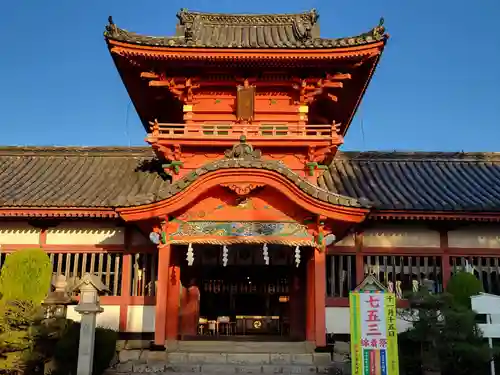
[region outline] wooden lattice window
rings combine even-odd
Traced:
[[[131,296],[156,296],[156,291],[158,275],[158,253],[141,253],[132,255],[133,259],[132,270],[132,285]]]
[[[378,278],[385,286],[394,288],[394,292],[398,292],[397,286],[400,286],[401,295],[398,297],[404,297],[405,293],[411,292],[415,284],[422,285],[424,280],[433,280],[434,292],[441,293],[443,289],[442,274],[442,260],[440,256],[409,256],[387,255],[373,255],[369,256],[364,256],[364,275],[371,274]]]
[[[348,297],[350,291],[356,287],[356,282],[355,255],[327,255],[327,260],[326,264],[327,270],[327,297]]]
[[[118,252],[112,253],[69,253],[58,252],[58,253],[48,253],[53,266],[53,273],[54,277],[61,275],[65,275],[69,279],[79,279],[86,273],[90,273],[99,276],[104,284],[107,286],[110,291],[107,295],[116,296],[120,296],[122,292],[121,289],[123,254]]]

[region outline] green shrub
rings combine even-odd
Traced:
[[[40,345],[40,340],[45,333],[45,327],[41,322],[43,318],[43,311],[40,306],[36,306],[30,301],[21,301],[17,300],[7,301],[2,300],[0,303],[0,374],[23,373],[35,373],[35,368],[39,367],[43,361],[43,345]]]
[[[49,258],[45,252],[39,249],[29,249],[16,252],[8,256],[0,273],[0,374],[36,373],[40,368],[44,360],[47,346],[45,341],[51,334],[47,331],[49,327],[42,323],[44,313],[41,304],[48,292],[51,284],[52,266]]]
[[[484,291],[483,286],[480,280],[478,280],[476,276],[470,273],[461,271],[455,274],[449,279],[446,290],[453,297],[454,301],[462,306],[470,308],[471,304],[470,301],[470,297],[478,294]]]
[[[56,345],[54,353],[54,359],[57,365],[57,375],[67,375],[76,373],[78,357],[78,351],[80,332],[80,323],[69,321],[66,330]],[[109,366],[116,353],[116,345],[118,337],[118,333],[111,329],[97,327],[95,334],[95,341],[93,367],[93,375],[101,375]]]
[[[0,297],[4,300],[13,300],[32,301],[35,305],[39,305],[45,298],[50,289],[52,274],[52,265],[50,260],[46,253],[40,249],[28,249],[18,251],[6,257],[5,262],[1,270],[0,277]]]

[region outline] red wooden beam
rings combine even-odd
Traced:
[[[122,252],[126,249],[125,245],[106,245],[102,244],[88,245],[76,245],[72,244],[66,245],[50,245],[44,244],[40,245],[28,244],[2,244],[1,247],[2,251],[10,252],[28,248],[40,248],[47,252],[56,253],[81,253],[85,252],[90,253]],[[155,251],[154,245],[148,245],[134,246],[134,252],[139,253],[150,253]]]
[[[123,305],[126,300],[129,306],[154,306],[156,303],[156,296],[101,296],[100,301],[101,305]],[[77,303],[81,297],[75,296],[74,299]]]

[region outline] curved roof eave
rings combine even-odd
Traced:
[[[215,49],[220,50],[235,49],[240,51],[256,49],[261,50],[304,50],[308,51],[315,50],[348,49],[363,46],[368,47],[375,44],[385,44],[388,38],[381,18],[380,24],[367,32],[354,36],[339,38],[322,38],[314,35],[307,29],[292,23],[277,24],[215,25],[200,25],[192,32],[186,32],[182,35],[176,36],[147,36],[125,30],[116,26],[110,17],[110,23],[106,27],[104,35],[108,43],[119,42],[131,45],[156,48],[203,49]]]

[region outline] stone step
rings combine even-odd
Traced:
[[[163,352],[144,350],[124,350],[119,353],[119,364],[125,364],[129,362],[140,363],[163,363],[171,365],[201,365],[205,364],[218,365],[222,364],[235,365],[295,365],[318,366],[328,366],[331,362],[331,357],[329,353],[286,353],[288,352],[276,353],[242,352],[238,353],[216,352]]]
[[[270,375],[275,374],[329,374],[331,366],[286,365],[241,365],[219,364],[201,364],[197,365],[191,364],[184,364],[174,365],[163,363],[129,363],[119,364],[117,368],[112,370],[108,370],[107,374],[112,375],[125,375],[149,373],[172,374],[265,374]]]
[[[207,340],[202,340],[198,341],[176,341],[168,343],[167,351],[173,352],[177,351],[186,352],[255,352],[271,353],[275,352],[282,353],[305,353],[314,351],[314,344],[307,342],[267,342],[232,341],[228,340],[219,341]],[[144,340],[119,340],[117,344],[117,350],[145,350],[149,349],[151,342]]]
[[[193,352],[208,352],[239,353],[312,353],[314,350],[314,345],[307,342],[270,342],[226,341],[179,341],[169,345],[168,351]]]

